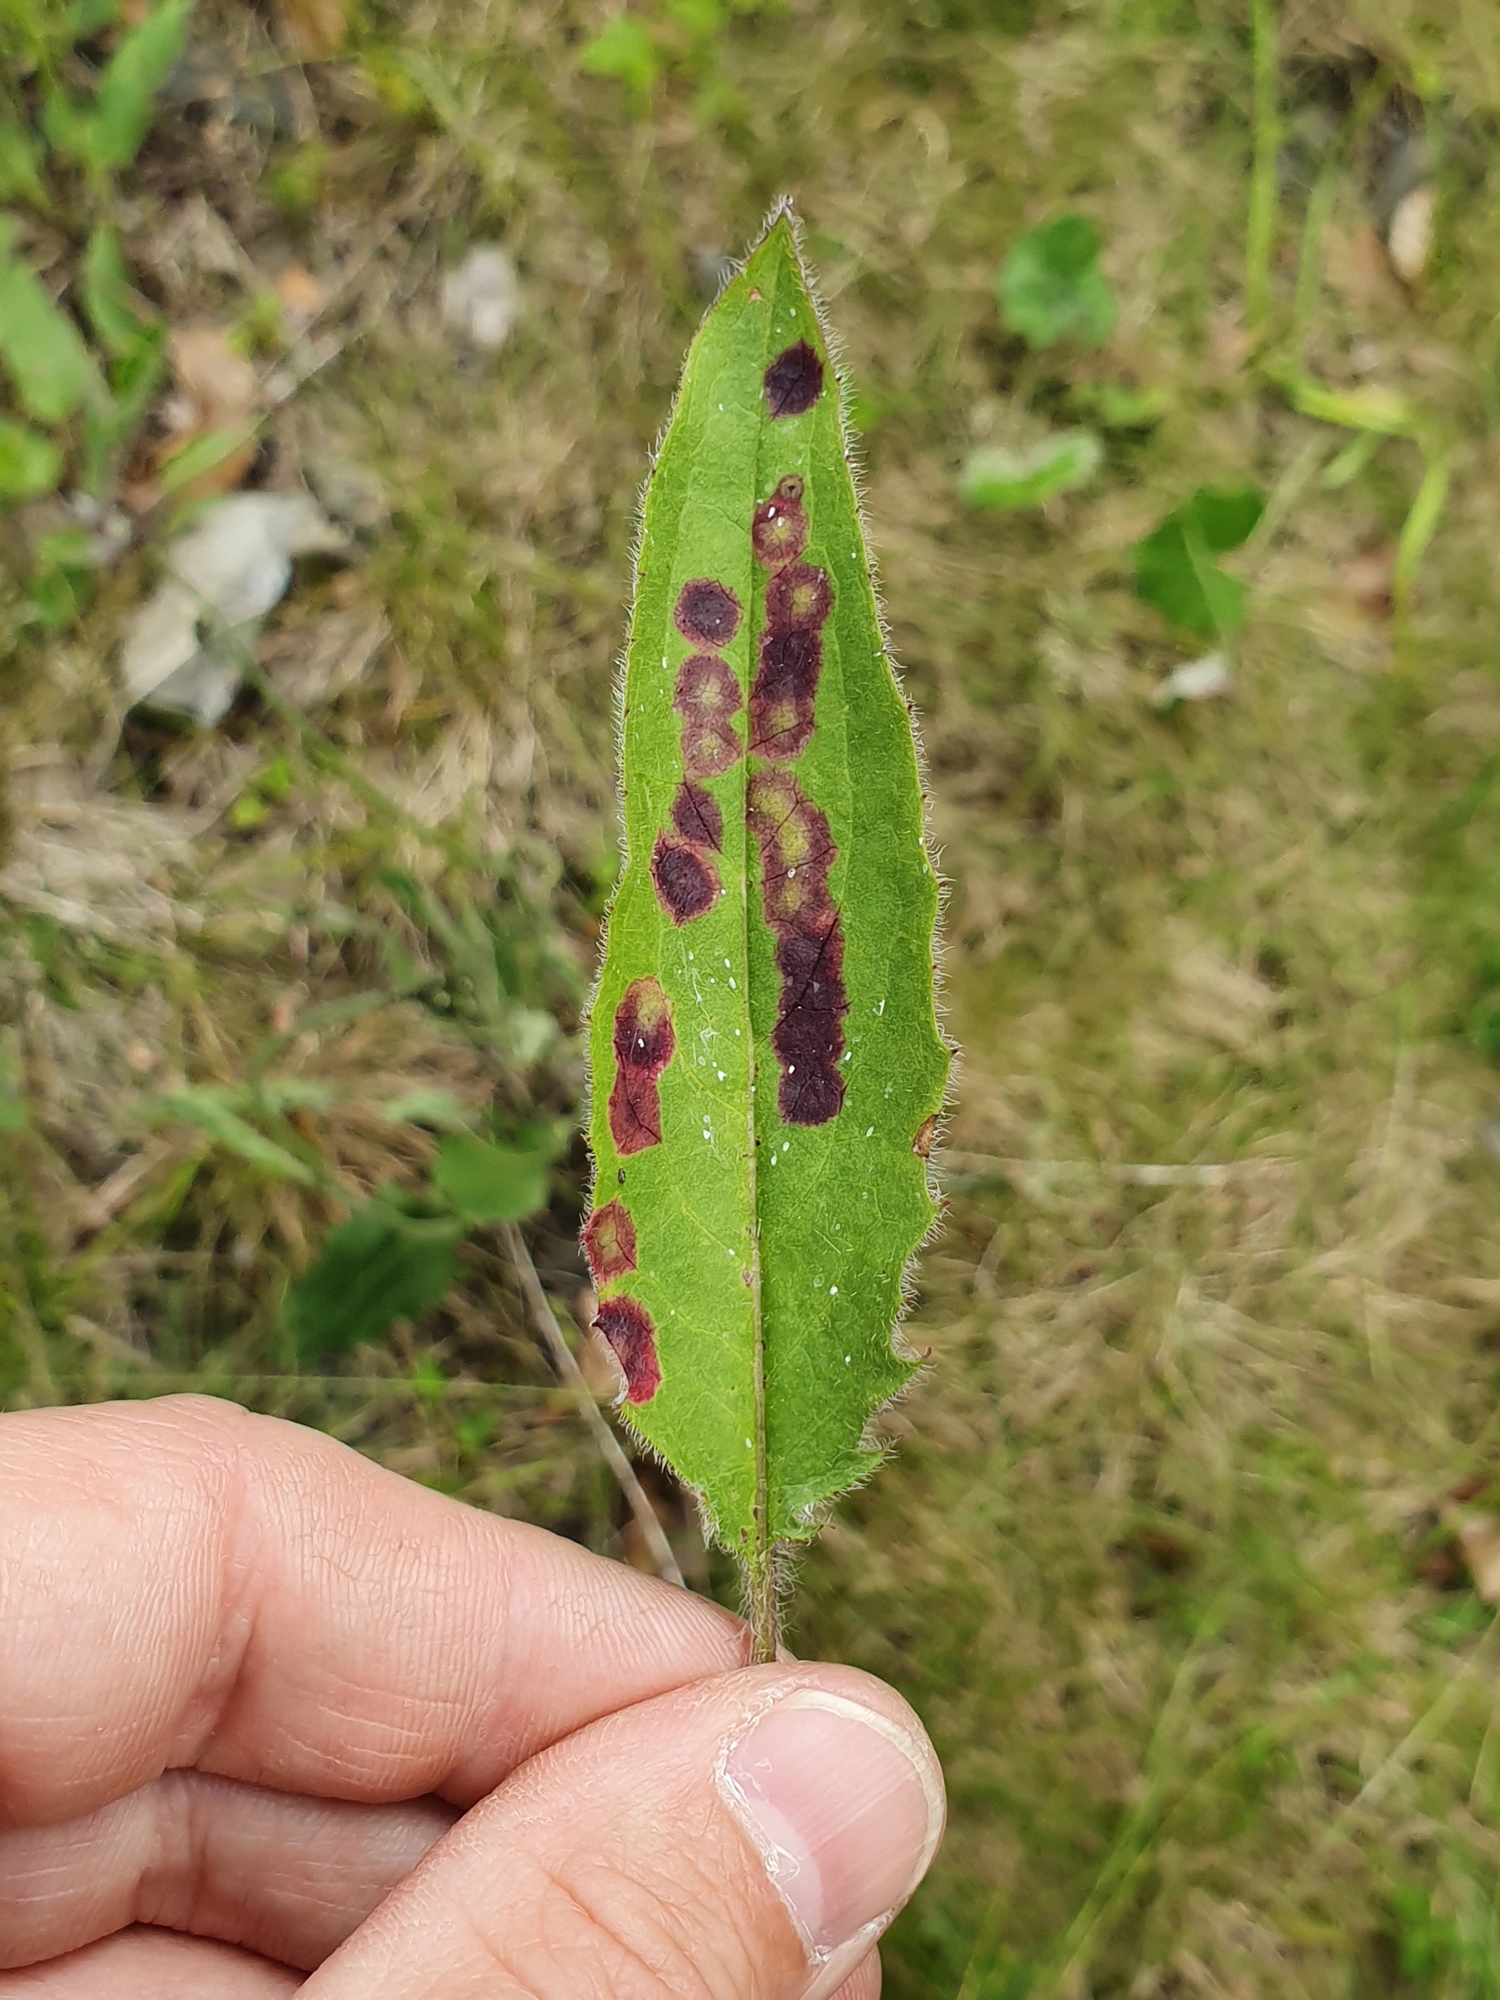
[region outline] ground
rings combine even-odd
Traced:
[[[323,1425],[411,1475],[648,1562],[610,1473],[541,1345],[499,1234],[476,1230],[445,1302],[348,1355],[296,1363],[277,1313],[287,1284],[361,1195],[425,1183],[435,1102],[532,1133],[578,1113],[578,1019],[613,863],[612,698],[639,483],[693,324],[774,196],[793,193],[848,366],[893,645],[922,722],[945,878],[947,1022],[963,1049],[945,1147],[946,1227],[921,1260],[909,1335],[932,1363],[883,1426],[900,1448],[803,1564],[791,1642],[887,1675],[927,1719],[948,1769],[954,1817],[943,1855],[886,1950],[892,1998],[1500,1995],[1500,1736],[1483,1511],[1497,1450],[1500,684],[1496,680],[1500,19],[1490,6],[1227,0],[799,0],[742,13],[684,4],[642,9],[631,74],[602,74],[593,5],[433,0],[419,8],[285,0],[279,13],[206,5],[139,158],[100,190],[58,168],[51,209],[16,204],[28,253],[60,295],[101,201],[142,297],[174,324],[226,327],[261,372],[252,489],[315,484],[342,544],[304,562],[258,644],[265,676],[210,732],[123,716],[112,654],[170,524],[157,461],[173,412],[150,413],[123,475],[131,546],[92,576],[80,614],[37,626],[13,543],[0,723],[9,769],[0,982],[0,1390],[9,1406],[198,1385]],[[1170,670],[1206,651],[1135,596],[1131,548],[1199,487],[1256,488],[1268,510],[1229,567],[1249,588],[1217,695],[1161,702]],[[1094,221],[1120,318],[1104,347],[1029,351],[1001,322],[994,279],[1018,233],[1070,211]],[[1039,509],[985,513],[960,491],[969,452],[1079,422],[1100,382],[1154,395],[1149,418],[1111,431],[1094,482]],[[444,333],[439,280],[475,242],[502,243],[520,275],[516,325],[498,351]],[[560,1308],[578,1307],[583,1156],[572,1144],[527,1243]],[[1307,386],[1398,393],[1412,412],[1360,455]],[[1403,180],[1436,190],[1434,233],[1398,279],[1385,242]],[[679,1499],[643,1472],[698,1586],[733,1594]],[[323,661],[300,722],[277,674]],[[16,61],[12,111],[29,117],[35,78]],[[58,522],[35,502],[26,546]]]

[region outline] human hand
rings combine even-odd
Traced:
[[[894,1692],[854,1670],[822,1665],[749,1668],[745,1628],[718,1608],[534,1529],[478,1512],[401,1480],[320,1434],[198,1396],[0,1416],[0,1968],[0,2000],[520,2000],[872,2000],[881,1986],[873,1941],[924,1872],[942,1831],[941,1777],[919,1724]]]

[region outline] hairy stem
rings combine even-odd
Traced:
[[[770,1664],[777,1659],[781,1640],[778,1577],[778,1550],[774,1546],[757,1551],[746,1565],[749,1608],[753,1639],[753,1664]]]

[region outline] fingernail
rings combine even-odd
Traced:
[[[940,1771],[926,1741],[883,1715],[821,1689],[798,1688],[780,1700],[729,1745],[718,1772],[721,1791],[751,1837],[818,1970],[806,1997],[833,1991],[869,1948],[922,1878],[942,1835],[944,1808]]]

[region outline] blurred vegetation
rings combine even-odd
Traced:
[[[948,1227],[922,1263],[912,1335],[934,1367],[885,1424],[899,1459],[842,1510],[805,1568],[793,1644],[886,1674],[928,1719],[951,1777],[953,1831],[886,1952],[893,2000],[1500,1995],[1500,1765],[1490,1495],[1500,1437],[1500,690],[1495,659],[1500,488],[1500,21],[1489,0],[656,0],[614,11],[590,0],[275,0],[275,5],[17,1],[0,27],[0,1338],[0,1397],[9,1406],[196,1387],[323,1426],[411,1476],[643,1562],[650,1552],[539,1336],[503,1232],[514,1215],[563,1323],[582,1322],[579,1018],[613,866],[612,697],[639,482],[697,316],[776,194],[794,194],[845,352],[893,641],[922,719],[946,875],[949,1023],[966,1050],[948,1141]],[[125,707],[116,650],[177,529],[226,490],[306,486],[341,526],[342,550],[302,558],[217,729]],[[515,325],[498,348],[444,327],[443,279],[476,243],[502,246],[520,275]],[[185,331],[205,328],[252,385],[217,414],[186,363]],[[682,1501],[640,1466],[685,1571],[724,1592]]]

